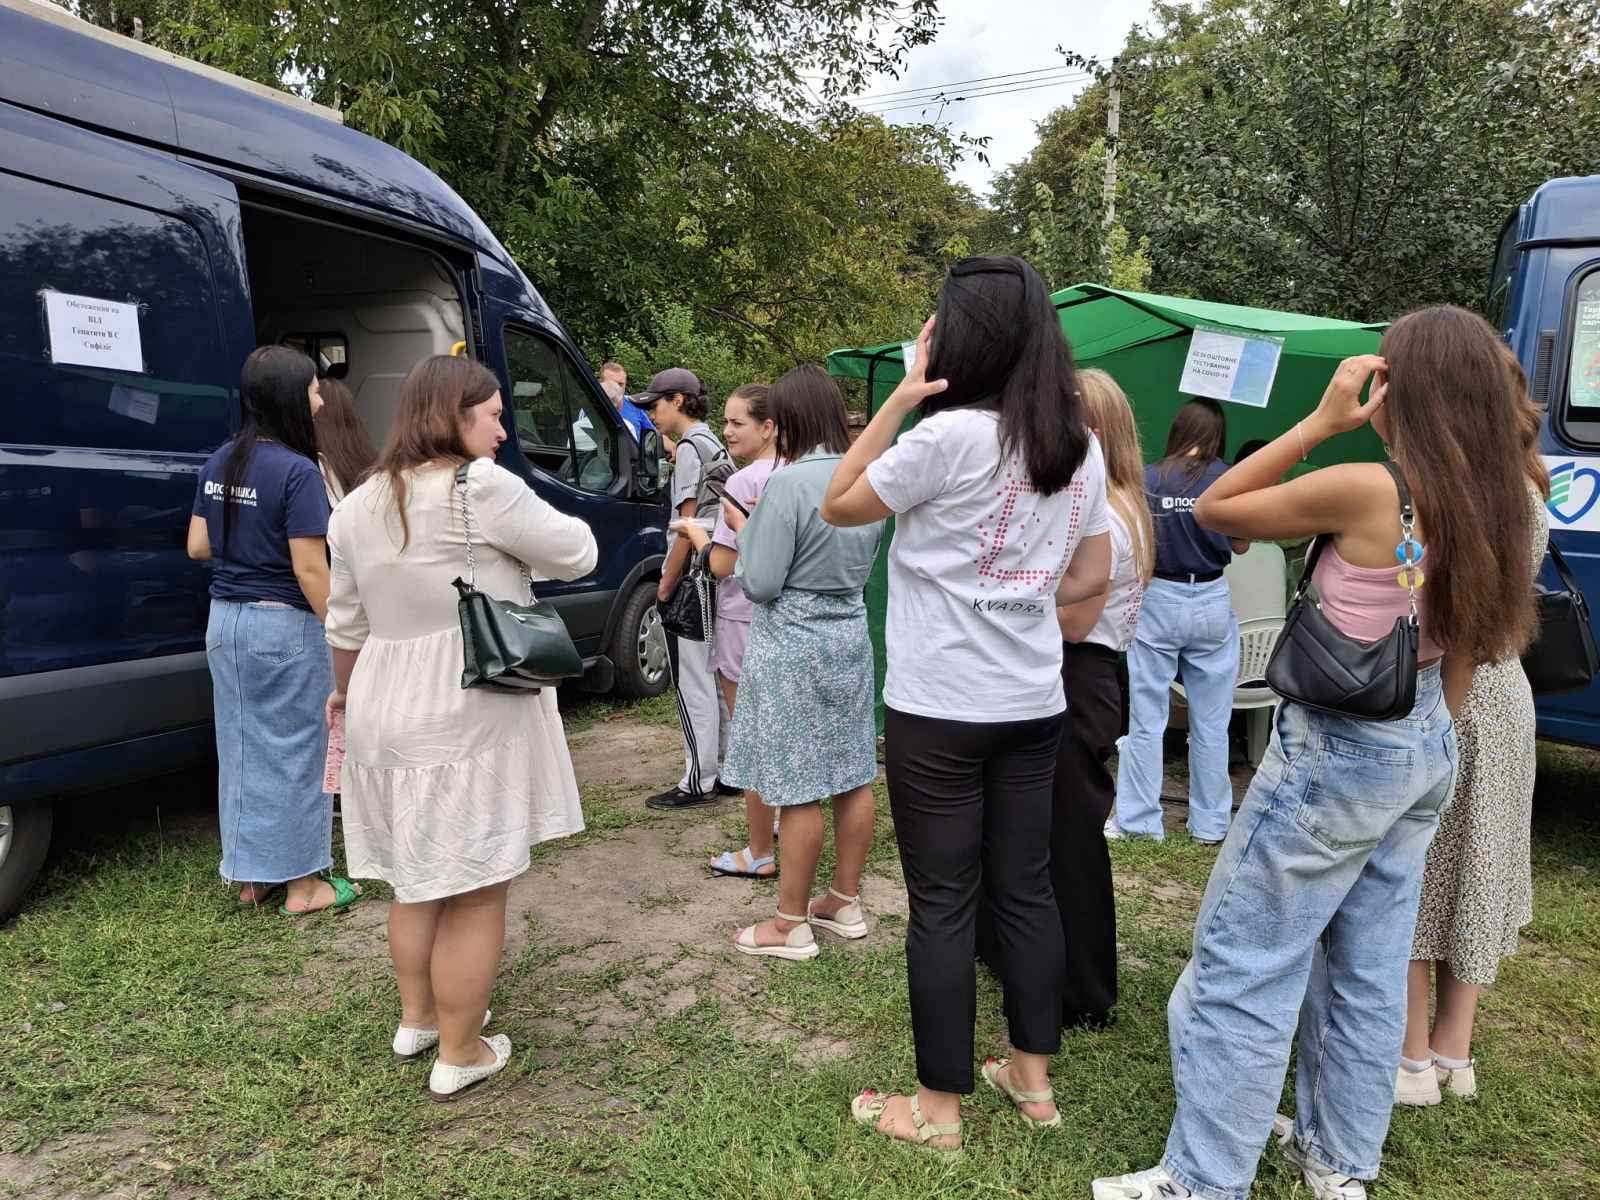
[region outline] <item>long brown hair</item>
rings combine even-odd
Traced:
[[[1098,434],[1105,462],[1108,500],[1129,532],[1137,571],[1141,580],[1148,583],[1154,568],[1154,543],[1153,526],[1143,481],[1144,462],[1136,423],[1126,395],[1110,374],[1098,368],[1079,369],[1077,377],[1088,423]]]
[[[455,464],[469,460],[457,423],[461,414],[489,400],[501,388],[498,380],[488,369],[469,359],[439,354],[423,360],[410,371],[401,385],[399,409],[387,440],[372,469],[373,474],[387,477],[402,533],[402,550],[409,543],[409,527],[406,515],[408,488],[405,472],[440,460]]]
[[[1529,644],[1537,624],[1525,553],[1530,539],[1526,454],[1506,452],[1525,445],[1525,425],[1495,330],[1483,318],[1459,307],[1441,306],[1407,313],[1385,333],[1380,351],[1387,361],[1388,389],[1384,409],[1392,452],[1413,490],[1427,545],[1425,594],[1430,635],[1444,648],[1481,664],[1517,655]]]
[[[1522,437],[1521,446],[1524,457],[1524,469],[1529,482],[1546,501],[1551,495],[1550,476],[1540,451],[1540,435],[1542,428],[1543,409],[1531,399],[1524,369],[1513,351],[1502,343],[1502,350],[1511,379]]]
[[[1192,485],[1211,464],[1222,457],[1226,441],[1226,418],[1221,406],[1216,400],[1195,397],[1179,408],[1170,426],[1164,456],[1157,466],[1164,480],[1180,474],[1185,486]]]
[[[359,486],[374,463],[376,453],[350,390],[338,379],[326,378],[321,381],[320,392],[323,404],[315,419],[318,454],[323,457],[345,495]]]
[[[842,454],[850,448],[847,411],[841,392],[832,378],[815,364],[804,364],[789,371],[770,386],[768,397],[768,414],[777,426],[777,457],[784,462],[795,462],[819,447],[830,453]]]

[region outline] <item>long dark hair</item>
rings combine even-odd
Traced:
[[[244,480],[257,443],[262,439],[273,441],[316,463],[317,441],[308,391],[317,372],[309,357],[288,347],[273,345],[257,348],[246,360],[241,371],[241,426],[225,460],[222,475],[224,489],[222,546],[226,547],[233,507],[231,499]]]
[[[1526,558],[1531,537],[1525,441],[1525,396],[1517,396],[1496,331],[1480,316],[1455,306],[1417,310],[1398,319],[1384,335],[1380,350],[1387,363],[1388,387],[1383,409],[1392,455],[1413,490],[1428,552],[1424,593],[1430,636],[1448,651],[1468,656],[1477,665],[1521,654],[1533,637],[1537,622]]]
[[[343,383],[336,379],[324,378],[319,388],[323,404],[314,421],[319,451],[345,494],[353,490],[364,480],[376,457],[376,451],[362,420],[353,395]]]
[[[1226,442],[1226,418],[1220,403],[1211,399],[1195,397],[1182,406],[1175,415],[1169,430],[1164,456],[1157,467],[1164,481],[1180,475],[1184,487],[1192,485],[1211,464],[1222,457]]]
[[[1021,457],[1033,487],[1046,496],[1066,488],[1086,457],[1089,438],[1072,355],[1042,280],[1029,264],[1016,256],[968,258],[955,264],[940,290],[927,377],[947,380],[947,390],[924,401],[924,412],[977,405],[998,411],[1002,457]]]
[[[767,414],[777,427],[776,454],[781,461],[794,462],[819,447],[831,453],[842,454],[849,449],[850,443],[845,403],[837,383],[815,364],[804,364],[789,371],[772,384],[767,399]]]
[[[498,380],[489,370],[471,359],[439,354],[423,360],[410,371],[401,385],[398,414],[371,473],[386,475],[402,533],[402,550],[409,544],[409,526],[406,514],[408,491],[404,472],[439,460],[458,464],[469,459],[460,437],[459,415],[488,400],[501,388]]]

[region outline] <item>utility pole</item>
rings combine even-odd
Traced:
[[[1106,141],[1106,157],[1103,196],[1104,215],[1103,226],[1109,230],[1115,219],[1115,198],[1118,142],[1120,125],[1120,105],[1121,95],[1120,72],[1120,57],[1112,59],[1109,78]]]

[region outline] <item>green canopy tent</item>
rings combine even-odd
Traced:
[[[1052,298],[1078,366],[1103,368],[1117,380],[1131,400],[1147,459],[1159,458],[1173,414],[1188,397],[1178,389],[1195,328],[1282,340],[1282,351],[1265,408],[1227,403],[1229,457],[1246,441],[1277,437],[1314,408],[1338,362],[1347,356],[1377,351],[1384,325],[1356,323],[1298,314],[1118,290],[1086,282],[1055,293]],[[865,381],[873,412],[904,375],[900,342],[873,347],[838,349],[828,356],[828,371],[836,377]],[[1381,444],[1370,429],[1320,446],[1311,456],[1314,465],[1381,457]],[[869,621],[876,650],[880,696],[884,666],[883,623],[886,604],[886,544],[867,589]]]

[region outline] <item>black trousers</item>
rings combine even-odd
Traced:
[[[1049,844],[1053,782],[1061,727],[1060,719],[985,724],[932,719],[890,710],[886,712],[886,758],[889,793],[911,912],[906,941],[910,998],[919,1082],[934,1090],[968,1094],[974,1087],[973,1045],[976,998],[976,923],[981,895],[991,915],[997,969],[1003,984],[1011,1044],[1020,1051],[1050,1055],[1059,1050],[1063,940],[1049,876]]]
[[[1117,738],[1126,727],[1127,691],[1119,654],[1109,648],[1089,643],[1068,643],[1064,646],[1063,675],[1068,701],[1055,769],[1050,842],[1050,876],[1063,934],[1065,967],[1061,1020],[1064,1027],[1105,1025],[1117,997],[1116,918],[1109,851],[1102,830],[1114,803],[1115,779],[1107,766]],[[978,917],[978,954],[997,974],[1001,973],[992,920],[986,906]]]

